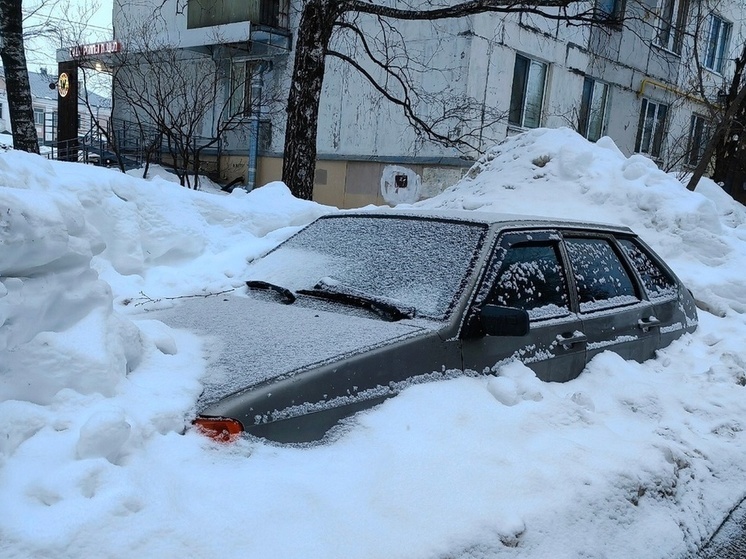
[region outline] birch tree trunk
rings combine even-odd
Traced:
[[[334,27],[334,23],[339,14],[336,8],[336,3],[328,0],[310,0],[304,7],[297,33],[297,41],[293,73],[287,107],[287,124],[285,136],[283,173],[282,179],[296,197],[312,200],[316,159],[316,148],[319,107],[325,69],[326,52]]]
[[[15,149],[38,154],[39,150],[37,134],[33,118],[33,108],[23,40],[23,23],[21,7],[21,0],[0,0],[0,56],[4,67],[7,93],[13,139]]]

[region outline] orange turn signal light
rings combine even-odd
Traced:
[[[195,418],[192,423],[196,426],[199,432],[208,437],[219,442],[233,442],[244,430],[243,426],[240,421],[232,418],[214,417],[200,417]]]

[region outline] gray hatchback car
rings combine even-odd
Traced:
[[[627,359],[646,360],[677,337],[698,327],[694,298],[662,260],[628,228],[562,220],[468,212],[406,212],[393,210],[334,214],[319,218],[251,265],[245,293],[238,296],[189,300],[161,314],[164,322],[208,335],[209,372],[194,423],[213,439],[229,440],[243,432],[285,443],[318,440],[341,419],[378,404],[417,380],[442,378],[444,372],[467,371],[488,375],[510,360],[521,360],[546,382],[562,382],[576,378],[595,355],[609,349]]]

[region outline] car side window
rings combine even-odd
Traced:
[[[560,261],[558,249],[556,243],[516,245],[508,248],[499,271],[493,288],[488,299],[489,303],[501,306],[520,308],[527,311],[532,321],[569,315],[569,299],[567,285]]]
[[[611,244],[606,239],[578,238],[568,238],[565,243],[572,267],[578,294],[580,312],[587,312],[610,307],[634,303],[638,301],[633,283]]]
[[[619,243],[639,274],[646,292],[651,300],[667,298],[672,298],[677,296],[677,288],[674,281],[667,272],[655,263],[643,248],[630,239],[620,239]]]

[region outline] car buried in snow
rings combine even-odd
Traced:
[[[217,440],[229,440],[243,432],[280,442],[318,441],[343,418],[381,403],[415,381],[443,378],[449,373],[494,374],[509,360],[521,360],[544,382],[563,382],[576,378],[595,355],[608,350],[638,362],[654,357],[656,350],[697,327],[696,302],[670,269],[630,228],[543,218],[469,212],[380,210],[333,214],[321,217],[251,264],[245,291],[237,296],[194,298],[160,313],[168,325],[190,328],[207,336],[208,373],[194,425]]]

